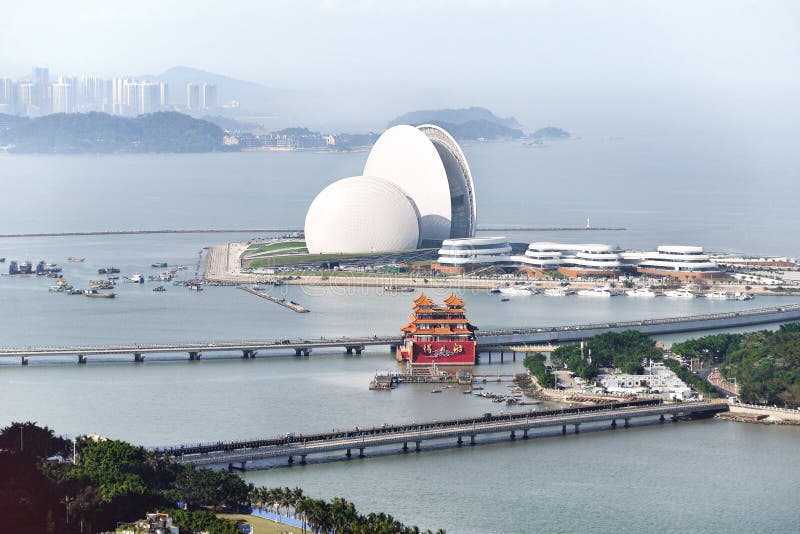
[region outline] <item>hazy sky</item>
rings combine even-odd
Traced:
[[[279,87],[313,87],[318,85],[363,83],[496,84],[651,83],[672,85],[709,85],[745,82],[800,82],[800,2],[796,0],[644,1],[555,0],[551,1],[356,1],[273,1],[139,0],[135,2],[88,0],[70,2],[47,0],[26,2],[8,0],[0,9],[0,75],[27,75],[32,65],[50,66],[52,74],[89,74],[106,75],[156,73],[175,65],[186,65]]]

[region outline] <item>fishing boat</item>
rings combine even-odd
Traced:
[[[156,268],[164,268],[168,267],[168,264],[165,262],[158,262],[151,264],[151,267]]]
[[[153,287],[153,292],[165,292],[166,290],[166,288],[165,287],[160,285],[154,288]]]
[[[145,280],[145,279],[141,274],[137,273],[126,280],[131,283],[136,283],[143,284]]]
[[[69,257],[67,259],[68,262],[73,263],[81,263],[85,261],[85,258]]]
[[[115,298],[116,294],[112,292],[108,293],[101,292],[95,289],[90,289],[88,290],[84,290],[83,294],[87,297],[94,298]]]

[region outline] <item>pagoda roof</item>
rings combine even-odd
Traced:
[[[458,297],[453,293],[443,301],[450,306],[463,306],[464,303],[463,300]]]
[[[423,292],[419,297],[414,300],[414,302],[417,306],[424,305],[433,305],[433,301],[427,297]]]

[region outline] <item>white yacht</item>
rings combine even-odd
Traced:
[[[704,294],[705,298],[712,300],[731,300],[731,298],[726,291],[714,291]]]
[[[664,292],[664,296],[672,298],[686,299],[690,299],[695,298],[696,295],[689,288],[683,287],[678,289],[670,290]]]
[[[738,301],[750,300],[754,298],[754,295],[752,294],[741,292],[735,292],[733,296],[733,300],[740,300]]]
[[[536,291],[533,288],[525,286],[526,287],[514,287],[500,288],[499,292],[503,295],[510,296],[529,296],[535,294]]]
[[[575,291],[567,287],[556,287],[552,288],[548,288],[543,291],[543,294],[547,296],[560,296],[558,297],[564,296],[571,295],[575,293]]]
[[[649,288],[645,287],[637,287],[639,288],[631,289],[626,291],[626,295],[632,297],[642,297],[647,298],[656,297],[656,293]]]
[[[607,286],[602,287],[597,287],[589,289],[585,289],[577,291],[577,295],[582,296],[598,297],[603,298],[608,298],[617,294]]]

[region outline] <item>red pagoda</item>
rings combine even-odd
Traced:
[[[474,366],[476,361],[476,348],[475,327],[469,323],[465,315],[464,302],[452,293],[444,302],[444,306],[436,306],[432,300],[423,294],[414,301],[413,313],[410,317],[410,323],[400,329],[404,332],[402,344],[397,348],[397,361],[406,361],[411,366],[441,366],[445,365],[462,366]]]

